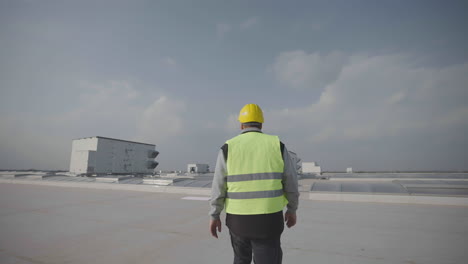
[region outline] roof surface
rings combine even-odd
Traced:
[[[97,263],[123,263],[230,263],[233,257],[227,228],[223,225],[219,240],[208,235],[208,204],[206,195],[197,195],[200,199],[185,200],[186,194],[153,193],[115,190],[102,190],[83,188],[66,188],[20,184],[0,183],[0,238],[0,263]],[[333,202],[300,200],[297,225],[284,231],[282,239],[283,263],[374,264],[414,263],[437,264],[464,263],[467,257],[468,211],[464,207],[446,206]]]

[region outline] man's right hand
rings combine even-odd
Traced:
[[[297,217],[295,213],[286,212],[285,215],[285,219],[284,219],[288,228],[289,228],[295,225],[297,220]]]
[[[210,231],[212,236],[216,238],[218,238],[217,231],[220,232],[221,232],[221,227],[222,225],[221,220],[217,219],[219,220],[211,220],[210,223]]]

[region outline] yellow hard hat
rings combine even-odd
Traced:
[[[264,122],[263,113],[261,109],[258,105],[254,104],[247,104],[240,111],[238,119],[240,123],[246,123],[253,122],[262,123]]]

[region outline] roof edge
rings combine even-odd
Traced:
[[[145,143],[132,141],[119,139],[106,137],[98,136],[90,136],[92,137],[88,137],[73,139],[74,140],[78,140],[92,138],[98,138],[111,140],[124,142],[138,144],[153,146],[155,147],[157,145],[153,144]]]

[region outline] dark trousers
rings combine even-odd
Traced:
[[[282,252],[280,240],[280,235],[276,238],[270,239],[251,239],[238,236],[231,232],[230,233],[231,239],[231,243],[233,248],[234,254],[234,264],[250,264],[252,260],[252,253],[253,255],[253,259],[255,264],[282,264]]]

